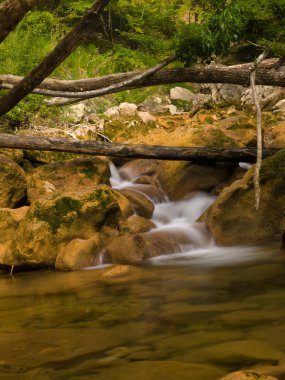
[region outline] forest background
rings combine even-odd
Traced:
[[[270,49],[270,56],[279,57],[285,55],[285,0],[235,0],[148,0],[112,0],[102,14],[99,30],[86,36],[84,43],[69,56],[54,72],[51,76],[61,79],[75,79],[92,77],[150,67],[167,57],[177,53],[178,59],[172,65],[176,67],[197,64],[204,65],[212,61],[227,64],[253,61],[265,47]],[[35,67],[47,53],[51,51],[67,32],[71,30],[92,4],[93,0],[49,0],[43,1],[39,0],[37,6],[29,12],[17,27],[0,46],[0,74],[25,75]],[[9,127],[27,123],[32,115],[36,112],[43,117],[55,117],[61,110],[45,106],[44,97],[36,95],[30,95],[1,120],[2,125],[9,123]],[[158,89],[146,88],[111,95],[118,103],[124,101],[139,102]]]

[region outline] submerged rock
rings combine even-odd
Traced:
[[[230,374],[220,379],[221,380],[278,380],[277,378],[270,376],[265,375],[255,371],[249,370],[245,370],[247,371],[238,371]]]
[[[206,224],[210,232],[218,244],[227,245],[273,241],[281,239],[283,218],[285,199],[285,149],[264,160],[262,164],[260,175],[261,196],[260,209],[256,211],[253,179],[254,167],[249,170],[242,179],[235,182],[230,186],[225,188],[217,199],[201,218]]]
[[[0,207],[4,207],[13,208],[23,200],[26,195],[27,188],[27,184],[25,174],[22,168],[12,160],[4,155],[0,155]]]

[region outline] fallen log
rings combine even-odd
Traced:
[[[249,79],[252,62],[243,64],[228,66],[207,66],[203,68],[183,68],[163,70],[154,74],[150,77],[136,84],[136,87],[149,85],[150,86],[158,85],[167,83],[192,82],[201,83],[207,79],[211,83],[222,83],[223,77],[224,81],[231,80],[236,84],[249,85]],[[36,90],[40,93],[40,90],[46,90],[58,92],[57,96],[64,96],[68,92],[78,92],[79,94],[85,91],[90,91],[106,87],[123,82],[137,76],[140,72],[136,70],[128,72],[112,74],[99,77],[89,78],[74,80],[61,80],[53,78],[46,78],[37,86]],[[265,85],[270,81],[272,85],[285,86],[285,73],[281,71],[272,70],[279,59],[268,59],[262,63],[257,71],[257,76],[256,83]],[[24,77],[8,74],[0,75],[0,88],[11,88],[21,81]],[[227,73],[225,78],[223,73]]]
[[[33,136],[19,136],[8,134],[0,134],[0,147],[5,148],[29,150],[52,151],[56,151],[101,156],[105,156],[125,158],[137,158],[167,160],[174,160],[202,162],[218,161],[223,162],[238,162],[242,161],[251,162],[255,162],[257,153],[255,148],[246,148],[242,149],[236,148],[227,148],[193,147],[175,147],[165,146],[120,144],[116,143],[102,142],[91,140],[81,140],[61,138],[56,138]],[[278,151],[278,149],[267,149],[263,151],[263,157],[269,157]]]

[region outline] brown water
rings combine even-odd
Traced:
[[[8,274],[0,273],[0,379],[33,379],[44,380],[79,379],[134,380],[175,379],[214,380],[236,369],[268,367],[270,371],[283,371],[285,360],[285,266],[284,253],[275,245],[260,248],[216,249],[212,251],[197,251],[194,255],[175,256],[165,260],[159,259],[142,267],[110,267],[100,270],[92,270],[73,273],[35,272],[15,274],[13,279]]]

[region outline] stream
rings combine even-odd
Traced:
[[[197,193],[191,199],[178,202],[157,202],[153,218],[156,227],[153,231],[178,232],[187,235],[192,243],[181,246],[177,252],[151,259],[143,265],[120,267],[117,275],[115,266],[88,268],[82,271],[65,273],[47,271],[17,273],[13,276],[0,271],[0,380],[24,379],[53,380],[145,380],[164,379],[217,380],[228,373],[242,369],[260,369],[272,373],[285,374],[285,269],[284,252],[277,243],[260,246],[217,247],[202,224],[195,222],[205,209],[213,202],[214,198],[204,193]],[[112,172],[112,185],[116,188],[128,187],[130,182],[124,182],[113,167]]]

